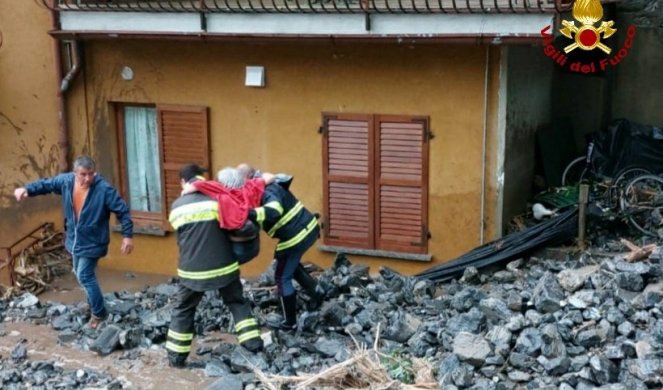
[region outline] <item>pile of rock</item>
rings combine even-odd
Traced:
[[[642,389],[663,387],[663,271],[661,251],[656,251],[646,262],[628,263],[618,256],[582,256],[577,259],[554,260],[544,257],[513,261],[504,269],[481,273],[469,267],[461,280],[439,285],[401,275],[384,268],[376,278],[369,277],[367,266],[352,264],[343,256],[338,256],[334,267],[321,273],[318,278],[328,291],[327,300],[318,312],[300,312],[299,328],[296,334],[270,333],[264,353],[252,354],[234,344],[221,342],[212,347],[201,345],[192,356],[209,376],[223,377],[211,388],[252,389],[258,385],[254,370],[283,376],[317,372],[349,358],[356,342],[371,346],[378,336],[383,353],[399,357],[406,368],[408,358],[426,358],[435,365],[440,388],[503,389],[537,388],[554,389]],[[164,342],[170,317],[170,300],[177,285],[173,282],[134,293],[119,292],[106,295],[110,318],[99,332],[87,329],[81,307],[37,302],[28,295],[0,305],[5,320],[26,320],[50,325],[60,332],[59,341],[104,354],[120,349],[146,348]],[[196,316],[196,332],[199,338],[213,330],[231,331],[231,316],[217,295],[210,293],[203,299]],[[281,319],[272,292],[258,285],[270,285],[268,273],[253,284],[247,284],[247,293],[256,304],[256,314],[263,324],[278,323]]]

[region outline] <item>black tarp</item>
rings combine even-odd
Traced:
[[[596,173],[609,177],[614,177],[624,169],[635,167],[644,168],[656,174],[663,172],[663,130],[657,127],[641,124],[625,119],[617,119],[612,122],[605,131],[594,134],[593,140],[592,163]]]
[[[417,274],[416,277],[442,282],[462,275],[465,268],[472,266],[478,269],[488,266],[515,259],[539,247],[557,244],[573,239],[577,235],[578,213],[577,208],[572,208],[549,220],[541,222],[522,231],[513,233],[474,249],[467,253],[447,263],[436,266]]]

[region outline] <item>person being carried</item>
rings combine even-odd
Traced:
[[[169,327],[166,346],[170,366],[181,368],[185,367],[187,358],[191,350],[194,328],[195,311],[205,292],[209,290],[217,290],[232,314],[239,343],[249,351],[256,352],[264,349],[257,320],[252,316],[251,309],[243,294],[243,288],[240,280],[239,263],[233,257],[228,229],[221,229],[219,224],[223,217],[216,200],[198,191],[184,193],[173,203],[168,220],[176,231],[179,255],[177,272],[180,280]],[[180,169],[180,183],[183,189],[188,188],[187,184],[203,181],[204,170],[196,164],[187,164]]]
[[[65,248],[72,255],[73,263],[72,269],[79,283],[85,291],[91,314],[89,326],[95,330],[108,314],[95,272],[99,259],[107,255],[110,238],[109,229],[110,213],[114,213],[121,224],[123,238],[120,249],[123,254],[129,254],[133,249],[133,224],[128,206],[113,186],[100,175],[96,174],[96,164],[90,156],[79,156],[73,163],[73,172],[60,174],[50,178],[43,178],[15,189],[14,195],[18,203],[29,197],[53,193],[61,195],[66,230]]]
[[[249,218],[260,226],[269,236],[278,240],[274,256],[276,261],[275,278],[284,316],[284,320],[280,326],[282,330],[290,331],[297,328],[297,300],[296,291],[292,283],[293,278],[305,289],[310,298],[308,305],[308,310],[316,310],[323,303],[325,292],[315,279],[310,276],[301,263],[302,256],[315,242],[319,236],[319,228],[316,217],[287,189],[292,180],[291,176],[280,174],[274,176],[274,183],[266,186],[261,201],[261,206],[249,211]],[[255,171],[247,164],[242,164],[239,169],[235,169],[245,181]],[[238,183],[227,183],[220,177],[221,183],[225,185],[238,185]]]
[[[197,177],[200,179],[184,185],[183,193],[198,191],[209,196],[217,201],[220,215],[219,224],[221,228],[228,229],[234,255],[241,265],[258,256],[260,246],[259,239],[259,228],[248,217],[248,211],[252,208],[258,207],[266,184],[274,183],[274,175],[267,173],[261,173],[251,180],[247,181],[240,186],[227,186],[215,181],[207,180],[202,176]],[[225,177],[224,180],[230,182],[242,178],[238,176],[237,178]],[[228,170],[219,170],[219,175],[227,174]]]

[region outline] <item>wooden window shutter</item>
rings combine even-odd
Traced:
[[[210,170],[209,147],[208,112],[206,107],[195,106],[159,105],[157,115],[158,127],[160,132],[161,146],[162,176],[162,188],[166,204],[164,208],[164,228],[171,230],[168,217],[172,203],[180,196],[181,191],[179,171],[183,164],[195,163]]]
[[[371,176],[374,169],[374,136],[372,116],[364,115],[340,114],[336,115],[323,115],[323,186],[325,210],[324,231],[324,240],[326,244],[356,247],[369,249],[374,247],[374,190]]]
[[[376,130],[376,153],[377,157],[375,178],[376,228],[376,249],[416,253],[426,253],[428,237],[427,225],[428,201],[428,119],[420,117],[376,116],[375,122]]]

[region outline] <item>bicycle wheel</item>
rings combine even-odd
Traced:
[[[659,237],[659,231],[663,226],[663,178],[653,175],[643,175],[635,178],[627,184],[620,198],[620,208],[623,214],[631,225],[644,234]]]
[[[616,187],[621,189],[627,185],[631,181],[635,178],[641,176],[646,175],[650,175],[653,173],[645,168],[637,167],[628,167],[621,170],[615,177],[613,184]]]
[[[586,162],[587,156],[582,156],[575,159],[568,164],[563,172],[561,182],[562,186],[566,186],[576,184],[580,182],[585,175],[587,169]]]

